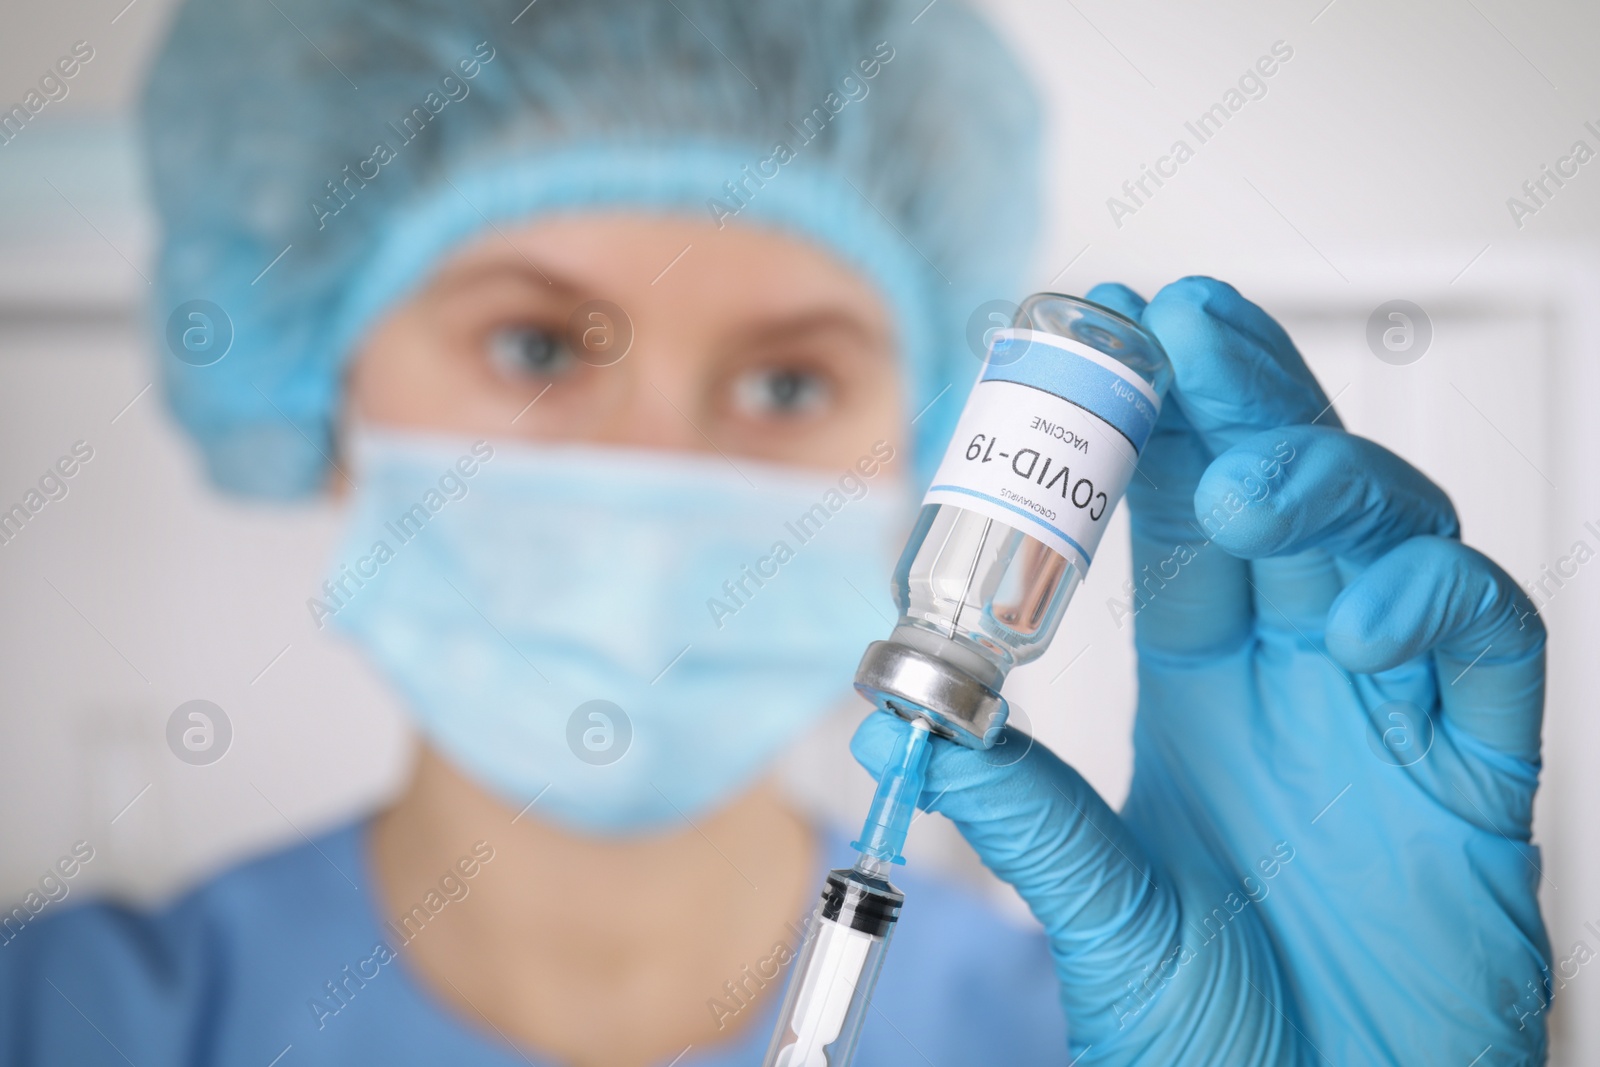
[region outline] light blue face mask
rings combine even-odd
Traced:
[[[887,582],[909,513],[891,447],[880,442],[849,469],[830,475],[738,459],[595,447],[495,443],[367,429],[351,439],[359,484],[349,530],[311,614],[352,636],[400,692],[426,737],[457,765],[519,809],[538,797],[532,812],[583,832],[620,835],[668,827],[716,807],[755,779],[786,744],[847,695],[861,650],[893,621]]]

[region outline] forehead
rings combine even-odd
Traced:
[[[549,217],[490,229],[450,257],[435,275],[435,285],[450,287],[473,284],[487,275],[523,274],[531,284],[574,299],[612,299],[633,314],[693,313],[731,319],[782,317],[825,309],[852,317],[876,332],[889,333],[889,314],[883,301],[864,277],[829,251],[798,237],[777,230],[732,223],[720,228],[706,220],[628,212],[597,212]]]

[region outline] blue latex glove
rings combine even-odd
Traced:
[[[1284,330],[1225,283],[1192,277],[1166,287],[1148,304],[1122,286],[1100,286],[1089,297],[1142,321],[1171,355],[1177,380],[1131,487],[1139,693],[1132,789],[1120,816],[1056,756],[1013,731],[1004,744],[1028,748],[1020,761],[939,744],[931,760],[924,806],[952,819],[991,870],[1018,890],[1045,928],[1056,960],[1075,1064],[1524,1064],[1544,1061],[1547,940],[1536,901],[1541,858],[1530,840],[1544,685],[1544,629],[1520,589],[1498,566],[1458,540],[1458,523],[1446,494],[1396,455],[1344,431]],[[882,766],[900,720],[874,713],[857,733],[853,751],[869,770]]]

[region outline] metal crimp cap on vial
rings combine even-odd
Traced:
[[[856,671],[854,688],[877,706],[910,721],[921,717],[929,723],[934,733],[974,749],[988,749],[998,741],[1009,714],[1008,703],[997,691],[967,672],[939,658],[892,641],[875,641],[869,645]]]

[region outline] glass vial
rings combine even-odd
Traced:
[[[987,748],[998,740],[1009,710],[999,691],[1011,668],[1040,656],[1053,637],[1152,431],[1173,373],[1156,338],[1119,313],[1076,297],[1040,292],[1023,302],[1010,329],[995,330],[986,359],[892,578],[900,618],[887,640],[871,644],[858,669],[855,687],[881,708],[929,723],[936,733],[971,747]]]

